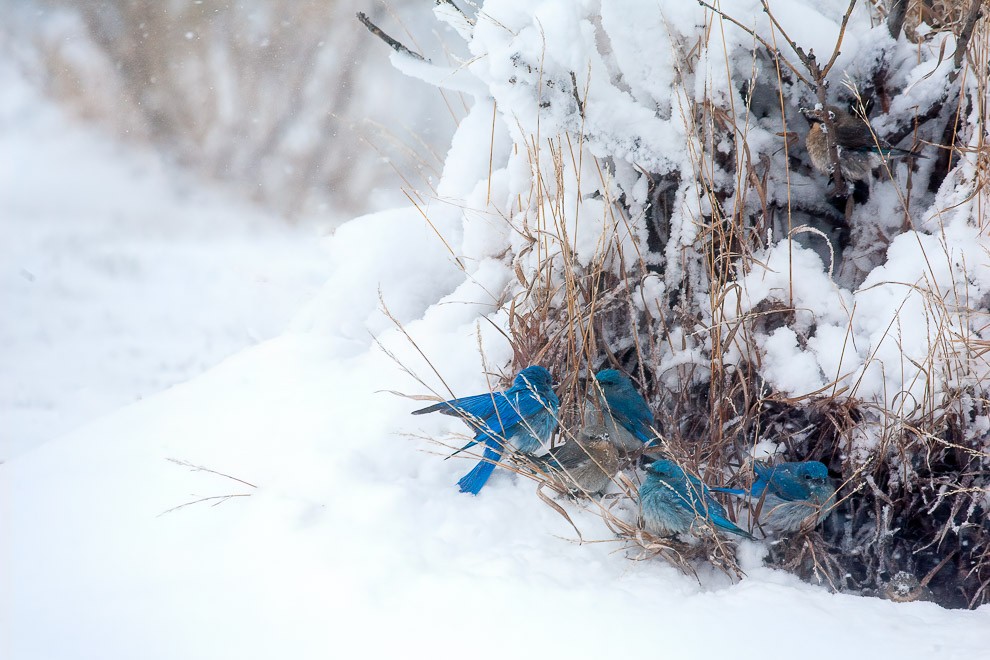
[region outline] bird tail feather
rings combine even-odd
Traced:
[[[881,150],[884,155],[889,158],[909,157],[916,158],[928,158],[919,151],[914,151],[893,147],[886,147]]]
[[[459,449],[455,450],[452,454],[448,455],[444,460],[447,460],[476,445],[479,442],[476,440],[472,440]]]
[[[494,450],[490,447],[486,447],[482,459],[474,468],[458,481],[460,492],[477,495],[487,482],[493,471],[496,464],[501,458],[501,453]]]
[[[710,491],[724,493],[733,495],[742,496],[746,495],[746,491],[740,489],[736,489],[720,487],[709,487]]]
[[[725,528],[729,531],[745,538],[752,541],[756,541],[757,539],[755,536],[733,524],[731,528]]]
[[[420,415],[438,411],[449,413],[452,407],[449,402],[443,401],[418,410],[412,411],[411,414],[416,415]]]

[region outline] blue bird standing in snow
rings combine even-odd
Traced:
[[[758,510],[760,525],[773,532],[794,532],[810,517],[818,516],[820,522],[829,516],[835,503],[835,489],[828,475],[827,467],[819,461],[800,462],[785,462],[772,466],[757,461],[754,465],[756,479],[748,491],[739,489],[713,488],[713,490],[740,496],[749,495],[753,509]]]
[[[459,451],[484,443],[483,459],[458,482],[460,491],[477,495],[486,483],[502,456],[503,448],[507,445],[523,453],[534,453],[547,441],[558,424],[559,400],[554,392],[551,373],[542,366],[529,366],[518,373],[509,389],[445,401],[413,412],[417,415],[438,411],[443,414],[461,417],[475,432],[474,439]]]
[[[598,411],[590,404],[586,410],[585,417],[585,425],[594,425],[603,422],[611,440],[617,448],[627,452],[638,451],[657,437],[652,428],[655,423],[654,415],[645,401],[628,377],[613,368],[599,371],[596,375],[595,397],[602,409],[603,420],[597,419]]]
[[[690,531],[696,520],[712,524],[715,528],[750,539],[755,538],[729,520],[725,510],[712,496],[708,487],[697,478],[684,472],[682,468],[666,458],[653,462],[647,469],[647,475],[639,490],[641,514],[646,530],[665,537]]]

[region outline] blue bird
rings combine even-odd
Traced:
[[[604,420],[598,419],[598,411],[589,404],[585,414],[585,424],[590,425],[599,424],[603,422],[612,442],[620,449],[627,452],[638,451],[646,444],[657,438],[652,428],[655,423],[654,415],[645,401],[628,377],[615,369],[606,369],[598,372],[595,377],[597,385],[594,389]]]
[[[507,445],[523,453],[534,453],[547,441],[558,424],[559,401],[553,390],[552,377],[548,370],[540,366],[529,366],[518,373],[509,389],[445,401],[413,412],[417,415],[438,411],[444,414],[461,417],[475,432],[474,439],[458,451],[483,443],[485,447],[482,460],[458,482],[460,491],[477,495],[486,483],[502,455],[503,447]]]
[[[666,458],[653,462],[647,469],[647,475],[639,490],[641,514],[646,530],[665,537],[690,531],[696,521],[708,522],[718,529],[753,540],[755,538],[729,520],[725,510],[712,496],[709,488],[693,475],[686,474],[681,467]]]
[[[835,490],[825,465],[818,461],[786,462],[773,466],[760,462],[754,464],[756,479],[748,491],[739,489],[712,488],[717,491],[751,498],[751,506],[757,511],[760,525],[773,532],[792,532],[800,528],[809,517],[818,516],[820,521],[828,517],[835,502]]]

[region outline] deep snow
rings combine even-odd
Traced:
[[[426,442],[400,434],[424,422],[407,417],[411,402],[375,391],[404,382],[391,360],[376,349],[355,349],[350,339],[294,332],[243,352],[196,379],[10,461],[0,469],[4,518],[4,643],[11,658],[387,657],[394,654],[437,657],[615,657],[750,658],[801,657],[979,658],[990,644],[990,610],[946,611],[931,603],[901,604],[828,592],[755,564],[753,546],[744,555],[748,577],[736,585],[711,575],[703,587],[660,561],[631,561],[615,542],[578,545],[567,523],[536,499],[531,483],[499,474],[478,498],[459,495],[453,485],[467,462],[439,460]],[[586,539],[606,541],[610,537],[591,514],[575,518]],[[168,458],[184,460],[248,481],[258,488],[174,464]],[[250,493],[213,507],[206,502],[162,513],[199,497]],[[471,350],[471,333],[452,333],[445,337],[451,352]],[[425,431],[453,428],[453,420],[437,419]]]

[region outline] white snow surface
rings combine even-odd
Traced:
[[[969,659],[983,657],[990,641],[990,609],[950,612],[930,603],[896,604],[873,598],[831,594],[749,559],[746,578],[735,585],[708,575],[703,586],[660,561],[630,561],[615,542],[578,545],[568,525],[534,496],[532,484],[498,473],[478,498],[462,495],[452,486],[468,462],[440,460],[423,440],[401,435],[412,427],[409,402],[375,391],[402,383],[401,373],[379,349],[347,351],[350,342],[299,333],[284,336],[243,352],[208,373],[0,466],[4,548],[3,642],[6,658],[213,658],[438,657],[574,657],[785,658],[798,646],[803,658],[872,657]],[[574,514],[586,539],[607,541],[610,536],[591,514]],[[170,463],[167,458],[186,460],[250,482],[258,488]],[[208,502],[161,513],[198,497],[250,493],[211,508]],[[470,350],[474,338],[453,332],[445,336],[451,352]],[[423,420],[426,430],[437,432],[455,420]]]
[[[762,565],[763,547],[743,541],[738,558],[747,576],[739,582],[702,570],[699,581],[658,560],[636,561],[592,512],[565,504],[587,543],[579,543],[571,526],[535,496],[533,483],[498,470],[478,498],[459,494],[453,485],[472,460],[445,460],[430,439],[465,430],[459,421],[441,416],[409,417],[421,404],[389,392],[424,393],[400,364],[423,377],[441,395],[464,395],[486,390],[485,370],[499,371],[512,356],[499,330],[505,327],[504,295],[514,278],[502,255],[509,244],[524,270],[537,258],[521,254],[522,239],[485,200],[510,211],[534,172],[510,148],[536,116],[519,113],[491,136],[492,102],[479,98],[455,137],[438,190],[446,198],[423,210],[399,209],[350,221],[331,238],[328,283],[285,334],[242,351],[198,377],[0,463],[0,658],[23,659],[497,657],[855,658],[982,659],[990,646],[990,608],[950,612],[930,603],[900,603],[833,593]],[[547,38],[548,60],[584,72],[591,54],[575,50],[591,33],[596,3],[542,2],[536,9],[506,0],[486,3],[491,19],[459,30],[474,35],[475,71],[518,76],[525,66],[507,67],[513,51],[533,56]],[[658,119],[635,100],[660,93],[646,70],[626,81],[631,91],[609,96],[608,63],[595,61],[588,107],[589,130],[603,137],[588,149],[646,158],[652,146],[679,141],[678,122]],[[811,310],[823,330],[803,355],[811,385],[830,380],[858,355],[835,356],[832,348],[852,325],[843,313],[852,293],[835,289]],[[774,267],[745,281],[745,305],[782,291],[777,275],[793,268],[827,284],[820,258],[801,248],[779,244],[764,256]],[[114,167],[105,144],[64,150],[62,166],[94,177],[73,200],[73,212],[106,210],[101,167]],[[643,240],[639,228],[609,228],[601,202],[583,199],[581,241],[612,231],[623,245]],[[798,348],[792,331],[768,337],[769,370],[781,388],[801,387],[786,365]],[[23,216],[53,214],[51,183],[32,194],[27,181],[17,195]],[[602,193],[642,195],[639,176],[620,164]],[[631,2],[602,3],[605,26],[650,16]],[[493,92],[502,109],[526,106],[524,85],[504,85]],[[169,290],[201,288],[207,278],[193,269],[179,268]],[[242,299],[264,309],[239,280],[224,285],[224,307]],[[665,14],[665,20],[690,32],[698,22],[694,9]],[[910,256],[927,238],[914,233],[889,248]],[[683,153],[648,163],[659,170],[682,166]],[[568,128],[570,117],[553,107],[543,119]],[[162,200],[160,193],[130,192],[144,207]],[[675,98],[654,108],[661,117],[677,113]],[[904,303],[902,297],[869,303],[882,311]],[[3,327],[21,331],[35,321],[26,315]],[[403,328],[399,330],[381,311],[378,293]],[[569,166],[568,177],[593,163],[590,156]],[[672,243],[693,241],[686,221]],[[112,285],[112,278],[93,277],[97,290]],[[891,288],[878,286],[857,295],[882,295]],[[660,295],[662,283],[644,282],[644,289]],[[489,139],[497,156],[490,181]],[[885,349],[883,338],[866,344],[874,352]],[[646,44],[664,56],[669,43]],[[267,245],[270,239],[261,231],[250,239]],[[100,364],[80,368],[102,375]]]

